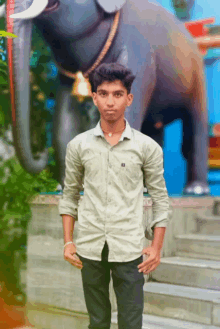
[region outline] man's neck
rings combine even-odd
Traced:
[[[103,131],[114,133],[115,132],[123,130],[125,127],[125,118],[123,117],[116,121],[107,121],[101,118],[101,127]]]

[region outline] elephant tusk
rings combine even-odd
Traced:
[[[4,17],[6,13],[6,8],[5,4],[4,4],[0,6],[0,17]]]
[[[10,19],[11,18],[29,19],[34,18],[41,14],[47,6],[48,4],[48,0],[34,0],[31,6],[26,10],[22,12],[10,15]]]
[[[98,4],[102,7],[102,9],[108,13],[112,13],[117,11],[121,9],[122,7],[126,2],[126,0],[109,1],[103,0],[97,0]]]

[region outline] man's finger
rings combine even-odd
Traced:
[[[76,259],[71,255],[73,254],[68,254],[70,253],[64,255],[65,260],[66,259],[69,259],[74,261]]]
[[[146,267],[149,267],[155,264],[155,262],[158,263],[154,257],[153,260],[152,258],[149,262],[149,259],[138,265],[138,269],[141,270],[145,270]]]
[[[71,262],[72,265],[78,268],[82,268],[84,266],[81,264],[79,264],[75,262]]]
[[[74,255],[72,257],[72,254],[67,254],[66,256],[65,254],[65,259],[69,261],[70,260],[76,264],[82,265],[81,264],[83,263],[79,260],[81,259],[76,258],[78,257]]]
[[[145,271],[143,272],[146,274],[148,274],[156,269],[159,264],[157,265],[153,265],[155,266],[150,267],[150,269],[148,269]]]
[[[77,265],[81,266],[82,264],[82,262],[81,261],[74,258],[71,258],[72,262]]]
[[[155,261],[155,260],[154,256],[150,256],[147,260],[143,261],[142,263],[138,265],[138,267],[142,267],[146,265],[148,265]]]
[[[72,265],[78,268],[82,268],[83,267],[82,263],[77,262],[76,260],[68,259],[66,260]]]

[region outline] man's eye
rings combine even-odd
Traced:
[[[106,93],[102,92],[100,92],[99,95],[103,97],[107,96],[106,95]]]
[[[122,96],[122,94],[120,93],[118,93],[114,95],[118,98]]]

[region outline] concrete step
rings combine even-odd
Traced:
[[[220,291],[189,287],[169,284],[152,282],[147,282],[144,286],[144,313],[159,316],[173,318],[181,320],[210,325],[220,326]]]
[[[195,217],[196,225],[196,232],[194,233],[197,233],[209,235],[209,234],[220,235],[220,216],[207,216],[199,214]]]
[[[161,258],[161,262],[159,266],[151,273],[152,278],[157,281],[165,283],[203,288],[211,289],[220,290],[220,261],[209,260],[181,257],[167,257]]]
[[[220,236],[216,235],[191,234],[184,234],[182,235],[178,235],[175,237],[176,241],[176,256],[195,258],[199,258],[211,260],[220,260]]]
[[[184,321],[170,318],[166,318],[152,315],[144,314],[143,315],[143,324],[142,329],[160,329],[158,328],[167,329],[219,329],[219,327],[210,325],[200,324],[187,321]],[[115,313],[112,313],[112,323],[117,324],[117,312],[113,312]],[[117,328],[119,327],[114,327]]]

